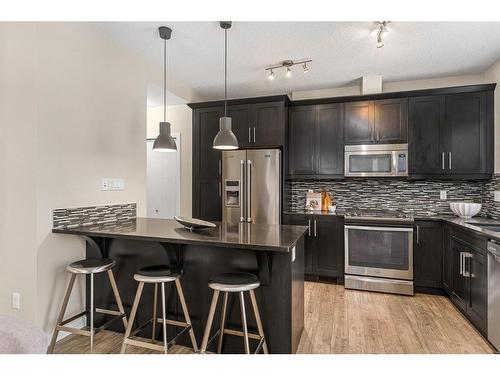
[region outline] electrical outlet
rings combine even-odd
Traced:
[[[123,191],[125,187],[125,183],[123,178],[109,178],[109,190],[112,191]]]
[[[21,299],[20,293],[13,292],[12,295],[12,308],[17,310],[20,309],[20,297]]]
[[[500,191],[494,191],[494,201],[496,202],[500,202]]]
[[[445,190],[441,190],[440,193],[440,199],[442,200],[446,200],[447,198],[447,191]]]

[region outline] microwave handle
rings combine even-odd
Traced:
[[[398,174],[398,157],[399,153],[396,151],[392,151],[392,167],[393,171],[392,175],[395,176],[399,175]]]

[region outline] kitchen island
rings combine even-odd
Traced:
[[[209,310],[212,292],[207,285],[209,279],[219,273],[239,271],[255,273],[259,277],[261,284],[256,293],[270,353],[296,353],[304,323],[304,236],[308,227],[299,226],[240,223],[236,224],[217,223],[215,228],[192,231],[187,230],[174,220],[162,219],[137,218],[124,222],[85,226],[53,228],[54,233],[82,236],[87,241],[86,258],[107,257],[117,262],[114,272],[127,315],[129,315],[137,285],[132,276],[141,267],[160,264],[182,267],[183,273],[181,281],[198,343],[201,341]],[[95,276],[95,298],[96,306],[107,309],[117,309],[105,274]],[[136,320],[140,324],[151,318],[153,302],[153,286],[146,286],[137,315]],[[168,319],[180,319],[183,313],[172,285],[166,285]],[[228,303],[227,326],[234,329],[240,327],[239,303],[236,298],[231,298]],[[225,336],[223,352],[243,352],[243,340],[238,337]],[[256,330],[256,324],[252,313],[247,314],[249,330]],[[168,337],[175,337],[178,327],[168,327]],[[178,344],[190,346],[188,337],[180,337]],[[124,326],[110,325],[110,329],[122,332]],[[87,307],[89,303],[89,280],[87,280]],[[97,324],[103,323],[107,317],[98,317]],[[216,320],[213,326],[212,335],[218,330]],[[143,332],[147,338],[150,333],[150,327]],[[208,351],[214,350],[215,339]],[[220,305],[215,316],[220,316]]]

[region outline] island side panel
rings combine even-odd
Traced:
[[[304,277],[305,255],[305,234],[297,241],[295,253],[295,260],[292,264],[291,273],[292,271],[291,300],[291,338],[292,352],[296,354],[304,327],[304,315],[305,311],[304,300]]]

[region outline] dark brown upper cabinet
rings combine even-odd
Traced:
[[[358,144],[364,144],[373,143],[373,127],[374,119],[372,102],[368,101],[362,102],[350,102],[344,104],[344,113],[345,123],[344,128],[345,140],[345,144],[349,144],[353,145]]]
[[[192,196],[193,202],[192,215],[194,217],[206,220],[221,220],[222,215],[221,202],[221,151],[217,150],[213,148],[213,140],[219,129],[219,119],[224,113],[223,107],[212,107],[208,108],[198,108],[193,111],[193,181]]]
[[[493,170],[493,91],[481,91],[454,94],[416,97],[410,99],[409,120],[409,169],[410,177],[471,178],[477,179],[490,178]]]
[[[445,121],[445,100],[444,96],[426,96],[420,97],[410,98],[409,107],[409,174],[423,174],[430,175],[443,173],[445,169],[444,158],[444,154],[446,136]]]
[[[395,99],[388,99],[371,101],[355,102],[345,103],[345,144],[350,145],[377,143],[407,143],[408,115],[408,98],[397,98]]]
[[[488,166],[488,151],[493,148],[490,144],[494,139],[488,140],[489,132],[487,124],[487,92],[477,92],[475,93],[455,94],[446,96],[446,106],[447,146],[445,152],[447,171],[451,174],[464,174],[468,175],[475,174],[482,174],[491,172],[491,166]]]
[[[284,142],[285,112],[285,105],[283,101],[278,102],[270,102],[247,104],[230,105],[228,108],[228,113],[232,120],[233,131],[237,137],[240,148],[265,147],[278,147],[283,146]]]
[[[375,143],[407,143],[408,137],[408,98],[398,98],[394,99],[378,100],[374,101],[374,135]]]
[[[305,106],[291,107],[289,115],[289,127],[288,131],[289,137],[289,175],[310,175],[314,174],[315,166],[314,157],[315,151],[315,105],[311,106]]]
[[[301,177],[334,177],[343,176],[343,137],[342,104],[326,104],[324,105],[300,106],[290,108],[288,132],[289,136],[289,175]]]

